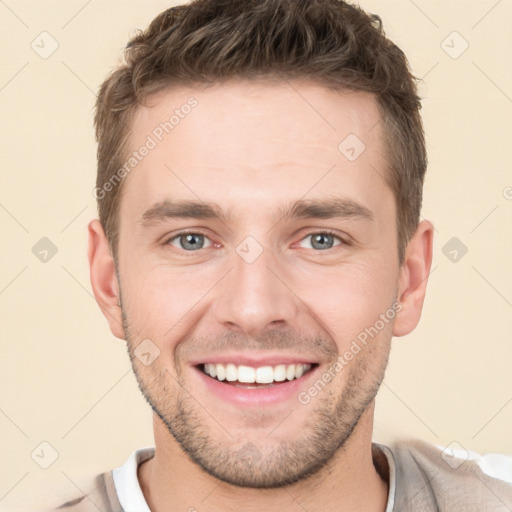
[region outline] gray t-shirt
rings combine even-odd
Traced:
[[[485,474],[474,460],[448,458],[438,447],[419,440],[398,441],[388,447],[376,443],[372,445],[373,461],[378,472],[389,484],[389,491],[387,512],[512,512],[512,484],[508,483]],[[86,495],[82,495],[52,510],[63,512],[109,512],[125,512],[121,504],[117,493],[112,470],[97,476]],[[146,451],[145,459],[149,456]]]

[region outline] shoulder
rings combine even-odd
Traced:
[[[390,446],[395,463],[396,481],[395,510],[439,510],[440,512],[452,510],[479,511],[512,511],[512,484],[485,474],[477,463],[469,457],[469,451],[467,457],[454,456],[453,452],[417,439],[397,441]]]
[[[88,489],[78,493],[76,497],[65,502],[54,508],[39,512],[98,512],[99,509],[103,512],[124,512],[119,502],[115,488],[112,471],[99,474],[95,477]]]

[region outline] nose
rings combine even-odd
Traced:
[[[283,277],[272,251],[264,249],[257,259],[250,263],[235,253],[233,260],[233,267],[223,280],[215,299],[214,314],[218,322],[228,329],[246,334],[253,337],[266,330],[294,325],[299,300],[286,282],[286,276]]]

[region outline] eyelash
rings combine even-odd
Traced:
[[[336,238],[342,243],[329,249],[314,251],[317,252],[328,252],[334,250],[339,247],[343,246],[347,246],[351,245],[349,241],[343,238],[336,232],[329,229],[322,230],[314,230],[307,233],[305,235],[300,241],[301,241],[310,236],[317,234],[324,234],[331,235]],[[207,234],[200,230],[191,230],[189,231],[184,231],[180,232],[165,240],[163,245],[170,245],[170,242],[183,236],[191,234],[196,235],[201,235],[207,238],[209,238]],[[183,252],[188,253],[192,253],[199,252],[199,250],[193,251],[188,251],[182,250]],[[174,248],[180,250],[180,249]]]

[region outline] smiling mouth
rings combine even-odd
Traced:
[[[304,364],[284,364],[272,366],[251,367],[242,365],[205,363],[197,366],[201,371],[209,377],[222,383],[246,389],[253,389],[273,387],[277,385],[281,385],[294,380],[298,380],[318,366],[318,363]]]

